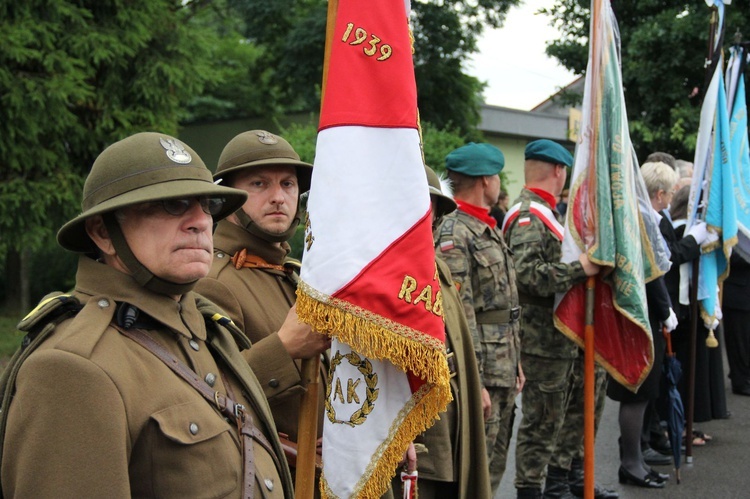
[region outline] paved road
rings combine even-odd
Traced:
[[[629,485],[619,485],[617,477],[619,462],[617,440],[619,433],[617,421],[619,403],[607,400],[596,444],[596,462],[595,467],[597,483],[618,491],[621,499],[651,498],[655,499],[698,498],[717,499],[750,498],[750,397],[734,395],[729,389],[727,380],[727,404],[732,418],[695,424],[697,428],[712,436],[714,440],[701,447],[693,447],[692,464],[685,463],[684,454],[681,472],[682,483],[676,484],[674,480],[674,470],[669,467],[655,467],[663,473],[671,472],[672,478],[664,489],[649,490]],[[495,499],[516,498],[513,483],[515,471],[515,459],[511,451],[503,480]],[[520,406],[517,411],[516,426],[520,418]],[[511,448],[515,449],[515,430]]]

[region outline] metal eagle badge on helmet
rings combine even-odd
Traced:
[[[160,138],[160,143],[165,150],[169,159],[174,162],[180,164],[189,164],[192,160],[192,155],[185,149],[184,145],[175,139],[166,139]]]
[[[272,134],[268,132],[264,131],[260,131],[255,134],[258,136],[259,143],[260,142],[267,145],[273,145],[278,143],[278,139]]]

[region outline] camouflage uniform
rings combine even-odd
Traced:
[[[571,464],[574,459],[583,459],[584,415],[584,356],[581,350],[578,358],[574,361],[573,374],[568,406],[564,422],[557,440],[557,448],[550,461],[551,465],[568,470],[572,469]],[[597,428],[602,414],[606,398],[607,374],[605,369],[599,365],[595,363],[594,379],[595,385],[595,428]]]
[[[521,360],[526,380],[522,397],[522,420],[518,431],[516,455],[516,488],[541,488],[546,467],[553,452],[566,411],[574,360],[578,354],[578,346],[554,328],[552,311],[555,292],[565,291],[586,277],[580,262],[561,264],[561,241],[548,229],[540,218],[530,212],[531,201],[549,206],[543,198],[525,188],[515,204],[521,203],[519,215],[505,229],[505,237],[513,253],[517,271],[520,300],[523,307],[521,336],[522,340]],[[519,226],[519,221],[528,219],[528,223]]]
[[[492,414],[485,424],[492,491],[496,490],[502,478],[513,424],[520,345],[519,341],[518,296],[515,285],[516,277],[510,253],[499,230],[462,211],[458,211],[445,216],[437,232],[437,246],[440,250],[438,254],[448,265],[454,279],[460,287],[460,294],[471,332],[482,384],[489,391],[492,402]]]

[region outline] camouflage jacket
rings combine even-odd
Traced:
[[[462,211],[458,210],[444,217],[436,233],[436,245],[438,256],[448,264],[453,278],[459,287],[461,300],[464,306],[473,342],[483,386],[496,387],[510,387],[515,386],[519,356],[519,320],[509,320],[512,308],[518,314],[518,296],[515,283],[516,279],[512,258],[499,230],[490,227],[482,221]]]
[[[551,358],[575,358],[578,350],[576,344],[555,328],[553,321],[553,305],[555,293],[566,291],[586,278],[582,266],[578,261],[570,264],[561,263],[561,241],[544,223],[539,217],[530,211],[530,203],[535,202],[550,207],[541,197],[529,190],[524,188],[514,205],[521,204],[518,216],[504,228],[505,239],[512,251],[516,270],[518,291],[523,309],[521,331],[522,353]],[[559,219],[559,214],[552,208],[554,216]]]

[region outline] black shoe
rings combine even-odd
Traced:
[[[642,454],[645,462],[650,465],[668,465],[672,464],[672,459],[670,456],[664,455],[650,448],[642,449]]]
[[[619,494],[615,491],[601,487],[595,483],[594,488],[594,499],[619,499]],[[571,484],[570,489],[572,494],[579,498],[584,498],[584,487],[577,487]]]
[[[577,457],[572,460],[571,470],[568,473],[568,482],[571,493],[577,497],[582,498],[584,497],[584,478],[583,461]],[[619,499],[619,494],[612,490],[606,489],[596,484],[594,486],[594,499]]]
[[[646,488],[664,488],[666,484],[666,481],[659,480],[648,474],[642,479],[636,477],[621,466],[618,471],[618,475],[619,483],[624,484],[630,484]]]
[[[732,387],[732,391],[734,394],[746,396],[750,396],[750,384],[745,384],[744,386],[738,387]]]
[[[664,432],[655,433],[654,431],[650,433],[649,447],[664,455],[671,455],[671,447],[670,442],[666,433]]]
[[[549,465],[547,469],[547,474],[542,497],[545,499],[575,499],[575,496],[571,492],[569,487],[568,476],[569,470]]]
[[[668,481],[670,479],[670,475],[668,474],[661,473],[649,467],[649,472],[648,474],[658,480],[664,481]]]
[[[662,455],[671,456],[672,450],[671,445],[667,439],[663,440],[659,439],[660,440],[651,440],[649,443],[649,447],[657,452]]]

